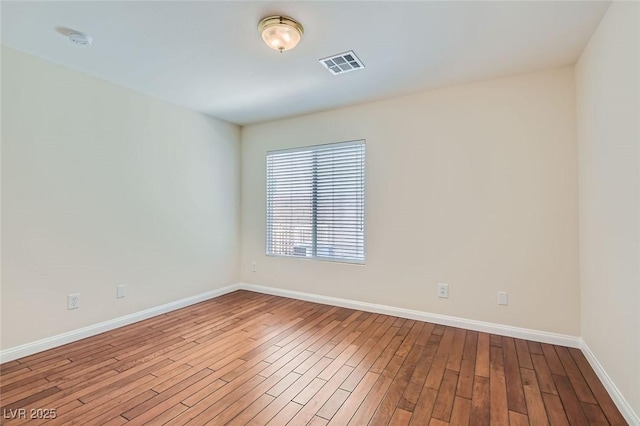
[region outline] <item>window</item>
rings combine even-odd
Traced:
[[[302,257],[358,263],[364,262],[364,209],[365,145],[364,140],[267,152],[267,222],[266,251],[267,255]]]

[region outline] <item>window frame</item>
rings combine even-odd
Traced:
[[[350,265],[366,265],[366,241],[367,237],[366,224],[367,209],[366,196],[367,191],[366,186],[367,165],[366,160],[366,139],[358,139],[338,142],[301,146],[290,148],[270,150],[266,151],[265,156],[265,256],[270,257],[300,259],[310,261],[316,261],[338,263]],[[360,144],[364,147],[363,164],[363,187],[362,191],[363,197],[362,222],[362,259],[348,258],[340,258],[317,255],[317,214],[316,207],[313,208],[312,219],[312,242],[313,252],[311,256],[301,256],[269,253],[269,208],[268,204],[269,194],[269,178],[268,174],[269,168],[268,163],[270,154],[281,154],[291,152],[312,151],[317,148],[332,146],[338,147],[345,146],[357,145]],[[315,201],[314,206],[318,205]]]

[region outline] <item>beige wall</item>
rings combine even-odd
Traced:
[[[181,109],[112,84],[3,47],[2,52],[2,349],[11,347],[208,291],[238,281],[239,189],[239,129],[233,125]],[[66,308],[66,295],[77,292],[81,294],[81,308],[70,312]],[[115,285],[127,284],[129,293],[125,299],[115,299]]]
[[[640,4],[614,2],[603,19],[576,66],[577,112],[579,156],[579,210],[582,337],[636,413],[640,415],[640,83]]]
[[[573,68],[564,68],[433,91],[321,113],[244,127],[242,131],[242,232],[241,279],[246,282],[547,331],[575,335],[579,335],[579,305],[577,211],[577,156]],[[367,139],[366,210],[366,266],[265,256],[265,154],[267,150],[350,140]],[[436,298],[437,282],[450,284],[450,299],[444,300]],[[509,291],[509,307],[497,306],[498,290]],[[257,262],[257,272],[250,272],[251,261]]]

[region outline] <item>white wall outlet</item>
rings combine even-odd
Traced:
[[[257,265],[255,261],[251,263],[251,270],[252,272],[256,272],[257,270]]]
[[[126,297],[126,285],[118,285],[117,288],[116,297],[118,298],[122,298]]]
[[[441,298],[448,298],[449,296],[449,291],[448,284],[442,283],[438,283],[438,297]]]
[[[504,292],[500,291],[497,293],[498,297],[498,305],[508,305],[508,297],[507,292]]]
[[[70,310],[74,309],[78,309],[80,305],[80,295],[81,294],[77,293],[76,294],[72,294],[68,295],[68,300],[67,309]]]

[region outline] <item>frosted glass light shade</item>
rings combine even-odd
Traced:
[[[303,27],[296,21],[290,18],[281,16],[272,16],[262,19],[258,25],[258,29],[264,41],[270,48],[281,52],[294,48],[299,42],[303,34]]]

